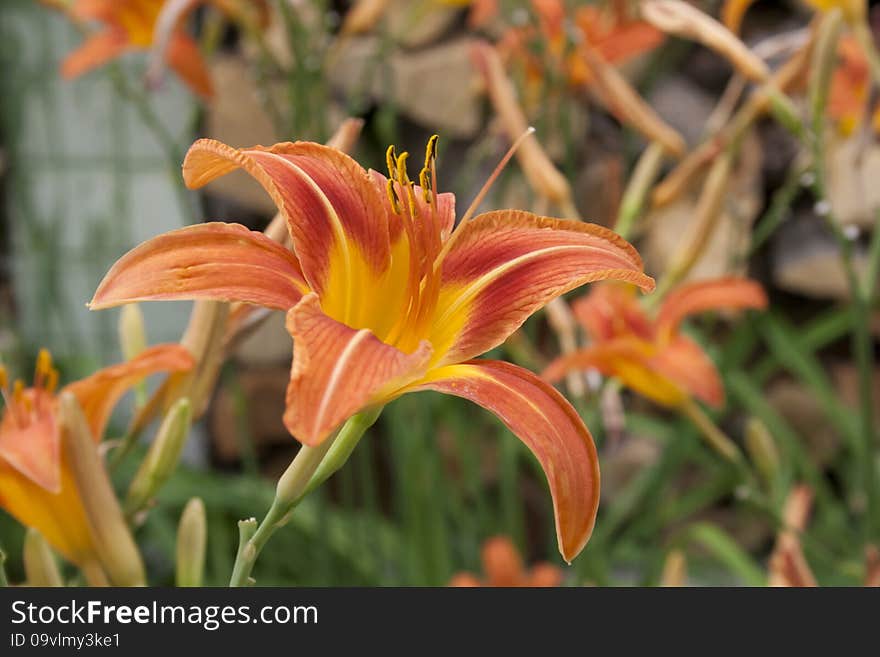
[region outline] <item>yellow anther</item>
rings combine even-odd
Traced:
[[[429,170],[430,168],[436,158],[437,150],[437,143],[439,139],[439,135],[435,134],[427,141],[425,160],[424,167]]]
[[[13,391],[13,403],[17,404],[21,403],[24,395],[24,386],[23,382],[19,379],[14,382]]]
[[[0,364],[0,390],[5,391],[8,386],[8,376],[6,368]]]
[[[41,378],[46,376],[52,370],[52,359],[51,355],[47,349],[43,348],[39,352],[36,364],[36,375]]]
[[[430,172],[428,168],[423,168],[419,175],[420,184],[425,202],[431,205],[433,197],[432,193]]]
[[[58,370],[53,368],[48,373],[46,381],[44,385],[45,390],[49,393],[54,393],[57,387],[59,379],[59,374]]]
[[[395,214],[400,214],[401,210],[400,202],[398,197],[394,186],[396,182],[392,179],[388,179],[386,187],[390,203]]]
[[[386,151],[386,162],[390,179],[396,179],[397,156],[396,151],[394,145],[390,145]]]
[[[409,156],[409,152],[402,152],[396,159],[398,181],[402,184],[406,184],[410,182],[406,168],[406,161]]]

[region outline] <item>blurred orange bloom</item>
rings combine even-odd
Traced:
[[[546,74],[548,67],[562,73],[573,87],[589,83],[592,77],[589,68],[577,50],[575,42],[567,51],[567,37],[564,29],[565,5],[559,0],[532,0],[532,6],[538,20],[538,27],[532,26],[512,28],[504,35],[498,45],[499,51],[508,62],[517,61],[524,69],[529,80],[538,81]],[[584,41],[607,62],[613,64],[622,64],[639,55],[651,51],[663,42],[665,35],[647,22],[635,19],[616,8],[600,7],[590,5],[578,9],[574,17],[574,23],[578,31],[578,38]],[[542,44],[549,57],[542,60],[531,46],[534,42]]]
[[[149,50],[153,44],[155,31],[165,0],[75,0],[68,12],[76,21],[97,21],[103,25],[103,29],[88,37],[80,47],[69,54],[61,64],[61,74],[66,78],[77,77],[103,65],[127,52]],[[194,92],[204,97],[210,97],[213,92],[209,74],[196,42],[177,24],[170,33],[164,55],[167,63]],[[205,0],[195,0],[189,3],[190,8]]]
[[[574,303],[574,312],[594,343],[586,348],[560,358],[551,363],[542,375],[550,381],[557,381],[572,369],[582,370],[592,368],[608,376],[613,376],[638,393],[664,406],[677,407],[693,396],[713,406],[722,406],[724,398],[723,384],[713,363],[696,342],[679,332],[681,321],[690,315],[716,309],[765,308],[768,302],[761,286],[749,279],[723,278],[685,285],[669,295],[663,304],[656,318],[650,318],[637,301],[632,287],[605,283]]]
[[[851,36],[844,36],[840,40],[838,47],[839,63],[833,74],[827,108],[829,116],[837,122],[838,129],[845,135],[849,135],[862,124],[870,102],[870,74],[867,59],[856,39]],[[871,120],[871,128],[876,132],[880,132],[880,108],[874,108]]]
[[[485,574],[485,581],[470,572],[457,573],[449,582],[449,587],[555,587],[560,585],[564,575],[560,569],[548,563],[538,563],[529,570],[525,569],[518,550],[509,538],[501,536],[488,539],[484,544],[482,551],[482,561]]]
[[[0,506],[25,526],[37,529],[58,552],[71,562],[81,566],[95,559],[95,548],[83,504],[64,454],[58,414],[57,374],[48,351],[42,350],[38,358],[33,386],[28,389],[18,380],[10,390],[5,368],[0,365],[0,389],[5,405],[0,424]],[[160,345],[149,349],[130,361],[106,368],[67,386],[62,390],[73,394],[82,408],[96,443],[101,439],[113,407],[127,390],[143,378],[157,372],[186,370],[192,366],[192,358],[184,348],[177,345]]]
[[[284,311],[295,346],[284,424],[305,445],[319,445],[350,416],[408,393],[428,389],[464,397],[492,411],[534,451],[547,475],[555,505],[560,551],[569,560],[583,548],[592,529],[598,500],[598,466],[591,436],[570,404],[554,389],[532,373],[507,363],[473,358],[502,343],[533,313],[560,294],[586,283],[610,278],[628,281],[647,289],[654,287],[633,247],[608,229],[586,223],[541,217],[522,211],[492,211],[455,225],[455,196],[436,193],[436,137],[430,140],[417,186],[405,170],[408,154],[387,150],[389,177],[365,169],[340,151],[311,142],[284,143],[268,148],[235,149],[213,140],[200,140],[191,147],[183,166],[187,186],[197,188],[240,167],[264,186],[287,221],[295,252],[238,224],[210,223],[187,227],[149,240],[122,257],[102,280],[90,307],[101,308],[142,300],[209,299],[250,303]]]

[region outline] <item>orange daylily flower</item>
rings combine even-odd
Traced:
[[[43,350],[38,358],[34,383],[29,389],[18,380],[10,390],[5,369],[0,365],[0,389],[5,405],[0,424],[0,506],[25,526],[37,529],[52,546],[71,563],[82,566],[95,560],[96,549],[82,501],[69,466],[64,456],[58,413],[59,396],[56,392],[58,376],[48,352]],[[139,381],[154,373],[185,370],[193,366],[192,358],[185,349],[177,345],[160,345],[148,349],[132,360],[103,369],[62,389],[74,395],[82,409],[96,442],[101,439],[112,409],[125,392]]]
[[[857,40],[848,35],[841,38],[838,45],[839,63],[832,76],[827,108],[828,115],[835,121],[841,133],[848,135],[861,125],[869,106],[871,81],[867,58]],[[880,108],[874,108],[871,120],[871,128],[876,132],[880,132]]]
[[[544,76],[547,63],[539,60],[527,46],[531,40],[540,39],[546,46],[553,60],[551,64],[561,69],[571,85],[578,86],[589,83],[592,79],[592,74],[582,55],[576,49],[565,56],[566,38],[564,29],[565,7],[559,0],[533,0],[532,5],[538,19],[539,29],[530,26],[509,29],[498,45],[499,50],[506,59],[521,61],[530,80],[537,82]],[[617,8],[598,7],[590,5],[578,9],[574,17],[574,23],[581,37],[602,59],[611,64],[620,65],[639,55],[650,51],[661,45],[665,38],[664,33],[645,21],[635,19]]]
[[[593,341],[587,348],[562,357],[550,364],[542,376],[551,381],[559,380],[571,369],[595,369],[607,376],[617,377],[628,387],[661,405],[676,408],[692,396],[716,407],[724,403],[724,390],[720,377],[711,360],[695,342],[678,331],[683,319],[694,314],[716,309],[765,308],[768,302],[761,286],[753,281],[731,277],[683,285],[665,300],[656,318],[651,318],[638,303],[630,286],[605,284],[574,303],[574,312]]]
[[[485,575],[485,581],[470,572],[457,573],[449,582],[449,587],[558,587],[564,576],[560,569],[548,563],[537,563],[528,571],[524,566],[520,555],[516,547],[508,537],[498,536],[489,539],[484,543],[481,556]]]
[[[80,47],[68,55],[61,65],[61,73],[66,78],[77,77],[101,66],[127,52],[150,50],[154,41],[154,34],[165,0],[75,0],[68,13],[76,20],[101,22],[104,28],[88,38]],[[193,91],[203,97],[209,97],[214,93],[209,73],[196,43],[178,24],[168,37],[164,53],[167,63]],[[199,2],[191,2],[194,7]]]
[[[120,258],[100,284],[90,307],[102,308],[144,300],[209,299],[246,302],[287,312],[287,327],[296,343],[284,421],[293,436],[308,446],[323,442],[344,420],[366,408],[387,403],[405,393],[431,389],[466,398],[496,413],[533,451],[547,473],[555,508],[560,550],[568,560],[576,556],[590,536],[597,506],[598,468],[593,440],[572,406],[556,391],[532,373],[505,362],[472,359],[500,344],[531,315],[555,297],[588,282],[613,278],[651,289],[654,281],[643,273],[641,259],[631,245],[608,229],[582,222],[554,219],[517,211],[494,211],[455,224],[454,195],[436,193],[435,138],[430,139],[419,186],[410,181],[406,171],[407,155],[388,150],[389,177],[364,169],[341,151],[306,141],[238,150],[213,140],[197,140],[187,155],[183,169],[187,186],[197,188],[240,167],[262,184],[287,220],[294,253],[264,235],[236,224],[211,223],[183,228],[152,239]]]

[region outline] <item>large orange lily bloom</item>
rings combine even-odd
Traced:
[[[607,284],[597,288],[574,304],[574,312],[593,341],[587,348],[562,357],[551,363],[542,375],[550,381],[560,380],[569,370],[595,369],[607,376],[615,376],[631,389],[663,406],[678,407],[692,397],[717,407],[724,403],[724,387],[713,363],[695,341],[680,333],[679,327],[683,319],[694,314],[716,309],[765,308],[768,302],[760,284],[736,277],[686,284],[668,296],[655,318],[651,318],[639,304],[630,286]]]
[[[287,311],[287,326],[295,345],[284,423],[303,444],[317,445],[351,415],[409,392],[432,389],[467,398],[492,411],[532,449],[547,474],[554,502],[561,553],[569,560],[579,553],[590,535],[598,501],[598,467],[592,438],[573,408],[559,393],[530,372],[504,362],[471,359],[504,342],[529,316],[558,295],[588,282],[614,278],[653,288],[633,247],[608,229],[586,223],[548,218],[517,211],[489,212],[455,226],[454,195],[436,193],[435,138],[430,141],[419,185],[412,184],[406,172],[407,155],[388,151],[389,178],[363,169],[343,152],[313,143],[287,143],[237,150],[213,140],[199,140],[189,150],[183,168],[188,187],[198,188],[239,167],[263,185],[287,220],[294,253],[261,234],[236,224],[212,223],[183,228],[152,239],[123,256],[102,280],[90,307],[101,308],[142,300],[209,299],[245,302]]]
[[[54,548],[69,561],[81,567],[95,561],[96,549],[81,498],[69,466],[65,459],[58,415],[57,373],[48,352],[40,352],[33,386],[26,389],[20,380],[10,390],[5,369],[0,366],[0,390],[6,403],[0,423],[0,506],[25,526],[37,529]],[[81,406],[96,442],[100,440],[114,406],[125,392],[140,380],[154,373],[185,370],[193,366],[192,358],[184,348],[177,345],[160,345],[149,349],[130,361],[109,367],[67,386],[62,390],[73,394]]]
[[[61,65],[61,74],[67,78],[77,77],[101,66],[127,52],[148,50],[152,47],[156,25],[166,0],[76,0],[69,11],[74,19],[84,21],[97,21],[103,24],[104,28],[88,38],[80,47],[68,55]],[[194,92],[204,97],[211,97],[213,90],[209,73],[195,41],[178,25],[170,35],[165,50],[166,62]]]

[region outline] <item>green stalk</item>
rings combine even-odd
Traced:
[[[303,445],[291,464],[278,481],[275,497],[264,519],[258,525],[255,519],[239,521],[239,547],[229,585],[233,587],[247,586],[251,581],[251,574],[258,556],[275,531],[286,524],[289,515],[306,495],[342,466],[364,433],[375,421],[381,411],[381,407],[369,409],[351,417],[333,437],[314,447]]]
[[[862,472],[862,482],[865,492],[865,531],[867,540],[876,539],[880,534],[880,493],[876,475],[873,397],[873,346],[869,328],[870,316],[870,299],[864,295],[869,288],[860,284],[853,262],[853,244],[843,233],[830,210],[824,214],[827,225],[837,241],[851,298],[851,311],[853,320],[852,347],[858,371],[860,435],[861,449],[857,456]],[[838,9],[826,14],[820,27],[817,45],[814,55],[810,80],[810,105],[812,113],[812,162],[814,169],[813,192],[817,202],[828,202],[825,178],[824,139],[825,117],[832,73],[836,64],[837,45],[843,25],[842,15]],[[862,34],[861,40],[869,40],[873,51],[873,40]],[[854,28],[858,37],[859,29],[858,23]]]

